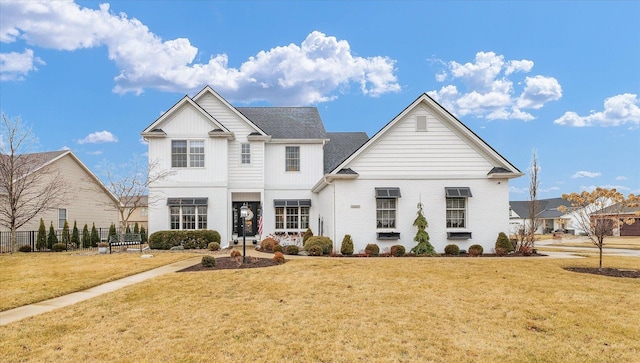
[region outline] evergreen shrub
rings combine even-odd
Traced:
[[[342,255],[352,255],[354,252],[354,247],[353,243],[352,238],[349,234],[346,234],[343,239],[342,242],[341,247],[341,251],[340,251]]]
[[[446,255],[459,255],[460,251],[459,247],[455,244],[449,244],[445,247],[444,251]]]
[[[368,256],[378,256],[379,254],[379,246],[376,244],[367,244],[367,246],[365,248],[365,254]]]
[[[209,243],[214,242],[220,243],[220,235],[217,231],[211,230],[165,230],[155,232],[149,236],[148,242],[151,249],[168,250],[175,246],[185,246],[185,241],[190,248],[199,248],[203,249],[208,247]]]
[[[405,255],[406,251],[405,247],[401,245],[394,245],[390,248],[390,252],[391,256],[397,257],[401,257]]]
[[[215,267],[216,263],[215,257],[214,257],[210,255],[206,255],[202,257],[201,263],[203,267]]]

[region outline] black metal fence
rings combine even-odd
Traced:
[[[17,231],[16,234],[17,244],[17,248],[27,245],[31,247],[31,251],[50,251],[46,248],[38,249],[36,245],[37,235],[37,231]],[[5,253],[12,252],[11,237],[11,231],[0,231],[0,253]],[[79,230],[79,237],[80,243],[76,244],[69,242],[67,245],[67,250],[93,250],[97,249],[97,246],[92,246],[90,242],[88,247],[84,247],[82,244],[83,234],[82,230]],[[99,238],[101,242],[108,242],[109,228],[96,228]],[[56,230],[55,232],[59,243],[62,243],[62,230]],[[87,231],[90,235],[91,230]],[[47,238],[49,234],[47,230]]]

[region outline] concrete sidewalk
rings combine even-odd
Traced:
[[[90,288],[86,290],[77,292],[28,305],[0,312],[0,325],[6,325],[16,321],[67,306],[107,293],[112,292],[121,288],[131,285],[165,274],[175,272],[180,270],[197,264],[201,262],[201,257],[194,257],[130,276]]]

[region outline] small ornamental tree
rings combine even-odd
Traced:
[[[142,243],[146,243],[148,239],[147,238],[147,234],[145,229],[143,225],[140,229],[141,239]]]
[[[561,206],[557,209],[564,213],[569,213],[573,216],[578,227],[584,231],[589,239],[599,250],[599,270],[602,271],[602,260],[604,243],[605,237],[613,235],[615,230],[619,230],[623,224],[633,224],[636,218],[640,216],[640,212],[636,212],[635,217],[629,217],[628,213],[623,213],[628,208],[637,208],[640,203],[640,197],[630,193],[626,199],[623,194],[614,189],[609,189],[599,187],[590,192],[586,191],[579,193],[563,194],[562,198],[570,202],[571,207]]]
[[[97,245],[100,241],[100,237],[94,223],[93,222],[92,226],[90,238],[91,243],[91,247],[97,247]]]
[[[77,227],[77,223],[75,220],[71,235],[71,243],[76,247],[80,247],[80,243],[79,232]]]
[[[45,225],[43,220],[41,217],[39,228],[37,233],[36,246],[37,250],[42,250],[46,248],[47,248],[47,234]]]
[[[506,252],[510,252],[514,250],[514,246],[513,245],[506,234],[504,232],[500,232],[495,243],[495,246],[496,252],[499,248],[502,249]]]
[[[117,235],[116,228],[115,224],[113,222],[110,226],[108,236],[108,241],[110,241],[112,236],[116,236]]]
[[[51,221],[47,240],[47,247],[51,250],[54,244],[58,243],[58,239],[52,222]]]
[[[61,243],[65,244],[66,247],[70,242],[70,234],[69,225],[67,220],[65,220],[62,231],[61,238]]]
[[[410,250],[417,255],[431,255],[435,254],[435,250],[429,241],[430,237],[426,230],[428,223],[423,213],[423,205],[420,201],[417,206],[418,210],[416,219],[414,220],[413,225],[417,228],[417,232],[414,239],[418,244]]]
[[[341,246],[341,250],[340,250],[342,255],[352,255],[354,252],[354,247],[352,239],[350,235],[346,234],[343,239],[342,242]]]
[[[137,222],[136,221],[134,225],[133,232],[134,234],[138,234],[140,233],[139,226]]]
[[[314,236],[313,233],[310,228],[307,228],[303,236],[303,245],[309,238]]]
[[[87,224],[85,224],[83,228],[82,237],[82,247],[85,248],[89,248],[91,243],[91,237],[88,228]]]

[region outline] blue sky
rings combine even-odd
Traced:
[[[534,149],[540,165],[540,198],[549,198],[602,186],[628,193],[640,194],[640,1],[493,2],[489,1],[324,1],[302,2],[274,1],[184,1],[46,2],[0,1],[0,110],[10,118],[20,117],[39,139],[38,151],[70,149],[100,177],[99,164],[121,164],[147,152],[139,133],[186,94],[193,95],[208,83],[233,105],[317,106],[328,131],[366,131],[370,137],[425,91],[526,174]],[[511,200],[528,199],[528,175],[511,181]]]

